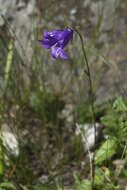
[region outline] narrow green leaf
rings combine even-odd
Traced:
[[[0,131],[0,176],[2,176],[4,172],[4,168],[3,157],[3,151],[2,144],[2,140],[1,129]]]
[[[76,190],[92,190],[92,188],[91,181],[87,180],[83,180],[82,182],[81,180],[81,183],[77,185]]]
[[[16,188],[12,183],[8,182],[4,182],[0,184],[0,188],[6,188],[4,189],[9,188],[9,190],[16,190]]]
[[[6,92],[7,86],[8,88],[8,84],[10,73],[11,68],[13,57],[13,39],[11,39],[9,45],[8,50],[9,48],[7,59],[5,70],[4,85],[4,89]]]

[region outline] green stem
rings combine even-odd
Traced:
[[[94,94],[93,89],[91,76],[90,69],[86,53],[84,45],[83,38],[81,34],[77,28],[74,28],[74,31],[79,35],[81,43],[82,49],[83,54],[84,56],[86,68],[86,70],[84,70],[84,71],[88,78],[90,90],[90,99],[92,114],[92,119],[94,126],[94,141],[96,146],[96,130],[95,115],[94,100]],[[95,169],[95,155],[94,153],[92,161],[91,165],[92,164],[90,168],[91,168],[91,176],[92,186],[92,190],[94,190],[94,185]]]
[[[2,179],[4,173],[4,169],[3,156],[3,152],[2,139],[2,135],[1,126],[0,128],[0,178]],[[0,180],[0,182],[1,182],[1,181]]]

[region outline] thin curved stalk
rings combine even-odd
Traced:
[[[94,94],[93,90],[92,81],[90,70],[90,69],[86,53],[84,45],[83,38],[81,34],[77,28],[74,28],[74,31],[79,35],[81,43],[83,55],[85,60],[85,65],[86,67],[84,71],[88,78],[89,85],[90,91],[90,101],[92,113],[92,120],[94,127],[94,140],[96,146],[96,130],[95,115],[94,100]],[[90,160],[90,170],[92,185],[92,189],[94,190],[94,184],[95,168],[95,154],[93,155],[92,164],[91,161],[91,157]]]

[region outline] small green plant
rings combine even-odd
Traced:
[[[106,134],[109,138],[114,139],[116,140],[117,154],[117,155],[119,154],[120,155],[123,150],[123,148],[126,142],[127,136],[127,105],[127,101],[121,96],[120,96],[113,102],[110,108],[105,116],[101,118],[102,123],[106,126]]]
[[[17,189],[12,183],[8,182],[3,182],[1,183],[0,184],[0,190],[17,190]]]

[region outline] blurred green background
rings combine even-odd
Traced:
[[[76,27],[82,34],[91,72],[91,77],[93,84],[95,102],[96,122],[99,123],[98,136],[98,142],[96,146],[96,165],[97,163],[95,179],[97,190],[111,190],[116,189],[125,190],[127,187],[127,178],[126,130],[127,118],[126,87],[127,69],[126,65],[127,61],[127,0],[119,0],[58,0],[0,0],[0,124],[1,128],[0,159],[0,189],[16,189],[31,190],[65,189],[87,190],[91,189],[88,153],[82,139],[81,134],[76,135],[76,123],[82,124],[81,131],[83,133],[88,131],[88,138],[93,132],[88,130],[85,124],[92,125],[92,119],[89,101],[89,88],[87,78],[84,74],[84,59],[78,35],[74,32],[73,39],[67,46],[66,51],[69,56],[69,60],[56,60],[51,57],[50,51],[43,49],[37,40],[42,39],[44,30],[50,31],[58,29],[64,29],[67,27]]]

